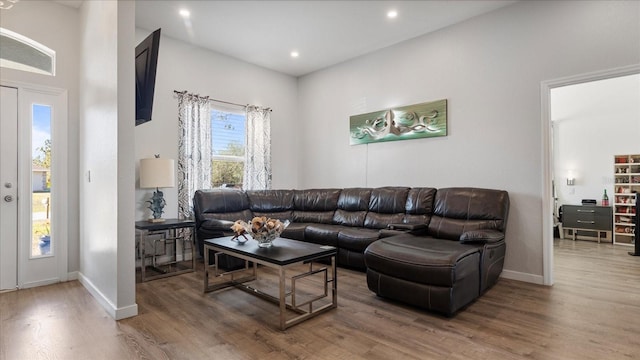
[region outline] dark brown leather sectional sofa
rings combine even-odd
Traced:
[[[198,247],[202,255],[203,239],[232,235],[230,227],[236,219],[249,220],[256,215],[292,221],[281,237],[338,247],[338,265],[366,271],[368,287],[379,296],[404,302],[412,305],[450,315],[467,305],[496,283],[502,270],[505,252],[505,234],[509,205],[509,197],[506,191],[474,188],[431,188],[383,187],[373,188],[244,191],[229,189],[199,190],[193,195]],[[220,258],[222,267],[235,267],[240,265],[239,259]]]

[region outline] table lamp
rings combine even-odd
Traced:
[[[170,159],[160,158],[159,155],[155,155],[155,158],[140,159],[140,188],[156,188],[151,199],[145,202],[151,204],[147,207],[153,212],[153,218],[148,220],[151,222],[162,222],[166,221],[162,217],[163,209],[166,204],[162,191],[158,188],[166,188],[175,186],[175,181],[174,160]]]

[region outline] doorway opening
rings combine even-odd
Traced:
[[[554,217],[557,195],[555,191],[566,179],[566,185],[570,183],[569,179],[573,180],[574,184],[569,186],[575,186],[578,177],[575,173],[578,169],[570,169],[568,164],[564,170],[554,170],[554,146],[552,126],[552,90],[574,85],[587,83],[632,75],[640,74],[640,65],[631,66],[547,81],[541,83],[541,93],[543,140],[543,235],[543,284],[548,285],[553,285],[553,247],[555,222]],[[608,182],[613,189],[613,164],[609,170],[593,181],[594,186],[606,188]],[[597,149],[597,144],[591,144],[592,148]],[[575,187],[573,195],[580,197],[582,194],[575,194]],[[595,190],[588,190],[591,195]],[[605,126],[607,119],[603,119]]]

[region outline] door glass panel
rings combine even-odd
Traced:
[[[32,194],[31,201],[32,207],[32,214],[31,257],[35,257],[53,255],[53,240],[51,236],[51,153],[52,146],[51,139],[51,107],[47,105],[43,105],[33,104],[32,109]]]

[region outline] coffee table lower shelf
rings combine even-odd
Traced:
[[[269,259],[262,259],[249,252],[238,251],[238,246],[218,246],[210,242],[217,239],[204,241],[204,293],[234,287],[255,296],[273,303],[279,306],[279,328],[283,330],[337,307],[337,288],[336,251],[331,252],[327,255],[326,251],[318,256],[307,256],[298,261],[289,261],[285,264]],[[247,284],[258,279],[258,264],[277,270],[279,283],[279,296],[274,296]],[[303,279],[315,275],[323,276],[322,284],[323,288],[320,294],[306,299],[302,302],[297,302],[296,287],[296,282]],[[218,267],[218,256],[224,254],[239,258],[245,261],[245,268],[229,271],[224,271]],[[287,271],[294,267],[299,271],[301,263],[307,265],[307,270],[296,274],[290,278],[290,291],[287,291]],[[320,306],[313,306],[318,301],[326,298],[331,296],[331,301]],[[321,259],[330,259],[330,265],[314,262]],[[214,253],[214,265],[209,265],[210,251]],[[294,312],[296,316],[288,318],[287,311]],[[210,275],[216,281],[211,284]],[[290,242],[295,240],[281,239]]]

